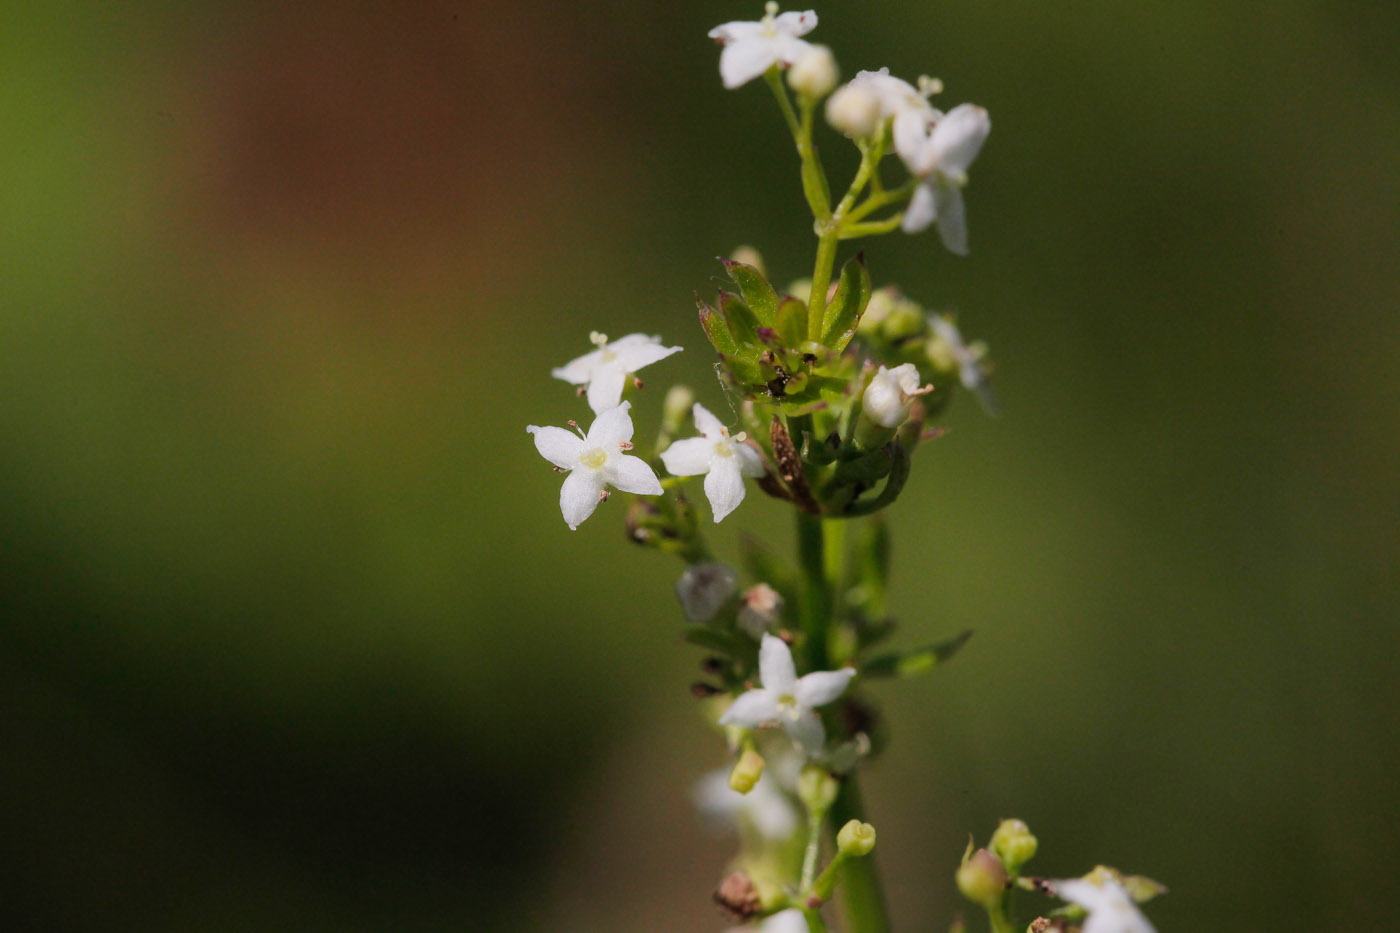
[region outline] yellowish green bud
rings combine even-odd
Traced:
[[[811,45],[801,54],[788,70],[787,79],[789,86],[800,95],[813,100],[825,96],[835,87],[838,77],[837,65],[833,54],[829,48],[823,45]]]
[[[765,760],[754,748],[748,747],[743,752],[731,771],[729,777],[729,785],[731,789],[740,794],[748,794],[758,782],[762,775],[765,765]]]
[[[748,245],[741,245],[734,250],[730,257],[732,261],[751,266],[766,277],[766,271],[762,255],[755,247]]]
[[[927,326],[925,316],[920,306],[910,300],[901,298],[895,301],[881,324],[880,335],[892,344],[923,334]]]
[[[695,399],[694,392],[687,386],[678,384],[673,386],[667,391],[663,404],[663,429],[670,434],[680,433],[687,419],[690,415]]]
[[[1008,881],[1008,876],[1004,865],[996,855],[986,849],[978,849],[961,865],[956,874],[956,882],[960,891],[968,900],[985,907],[991,907],[999,903]]]
[[[1002,861],[1011,872],[1015,873],[1037,853],[1038,841],[1030,831],[1026,823],[1017,819],[1006,819],[1001,822],[991,838],[990,848]]]
[[[825,769],[817,765],[809,764],[800,773],[798,781],[798,796],[809,812],[824,812],[829,809],[836,797],[839,787],[838,781]]]
[[[845,824],[837,834],[837,845],[840,852],[848,857],[858,858],[867,855],[874,848],[876,841],[876,832],[873,825],[853,819]]]
[[[889,314],[895,307],[897,292],[891,287],[886,287],[873,292],[857,326],[857,334],[868,337],[874,335]]]

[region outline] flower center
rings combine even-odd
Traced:
[[[714,447],[715,455],[728,458],[734,456],[734,452],[730,440],[726,438],[715,442]]]
[[[580,458],[581,465],[594,470],[600,469],[607,462],[608,456],[607,452],[601,448],[594,448],[584,453]]]
[[[794,696],[790,694],[785,694],[778,697],[776,704],[779,712],[795,718],[798,711],[797,706],[797,702]]]

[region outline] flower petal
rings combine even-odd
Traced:
[[[971,104],[963,104],[954,108],[941,118],[935,126],[929,139],[929,145],[936,157],[936,166],[941,173],[954,180],[961,181],[965,178],[967,169],[976,157],[989,133],[991,126],[989,116],[985,109]]]
[[[626,380],[626,371],[614,360],[608,363],[600,363],[593,371],[587,390],[587,397],[590,407],[595,413],[600,414],[617,407],[620,403]]]
[[[718,720],[721,725],[738,725],[752,728],[777,719],[778,711],[775,698],[765,689],[748,691],[736,698],[729,708]]]
[[[915,108],[901,108],[896,112],[892,126],[892,136],[896,152],[911,172],[917,172],[916,167],[920,165],[923,152],[928,143],[927,113]]]
[[[740,462],[736,456],[714,458],[703,484],[706,495],[711,505],[714,519],[716,524],[733,511],[743,501],[745,489],[740,469]]]
[[[945,186],[939,185],[934,193],[939,234],[946,248],[955,254],[963,256],[968,254],[968,236],[966,222],[964,201],[961,189],[955,186]]]
[[[766,472],[761,455],[757,449],[744,441],[733,445],[734,451],[740,462],[741,473],[745,476],[757,478],[763,476]]]
[[[603,470],[607,482],[620,491],[644,495],[660,495],[663,491],[659,480],[652,468],[647,462],[638,457],[619,454],[610,454],[608,461]]]
[[[530,425],[526,431],[533,435],[537,449],[542,456],[556,466],[568,470],[576,467],[583,450],[583,440],[577,435],[564,429],[550,426],[542,427]]]
[[[664,347],[658,337],[651,337],[641,334],[634,334],[622,338],[608,346],[615,355],[615,361],[625,373],[634,373],[643,367],[681,351],[682,347]]]
[[[695,437],[673,442],[660,456],[667,471],[674,476],[687,476],[708,473],[714,448],[713,442],[703,437]]]
[[[777,696],[792,693],[796,680],[794,663],[790,649],[782,639],[765,633],[761,641],[759,661],[760,675],[763,688]]]
[[[719,419],[697,402],[693,405],[692,410],[693,419],[697,429],[702,435],[712,440],[719,440],[722,436],[723,426]]]
[[[586,442],[589,447],[601,447],[611,453],[617,450],[621,442],[630,440],[633,435],[633,425],[629,412],[631,405],[629,401],[600,412],[589,429]]]
[[[575,385],[585,384],[589,382],[594,369],[602,359],[602,350],[595,350],[569,362],[562,367],[553,369],[551,373],[553,377],[564,380]]]
[[[904,214],[901,226],[904,232],[913,234],[924,230],[934,221],[936,214],[936,210],[934,195],[928,184],[922,184],[916,189]]]
[[[570,529],[574,530],[593,513],[599,503],[603,484],[601,478],[595,470],[580,469],[572,472],[566,477],[561,488],[560,505],[563,516]]]
[[[795,685],[794,696],[800,706],[811,709],[825,705],[837,699],[846,689],[856,672],[852,667],[836,671],[824,671],[809,673],[798,680]]]
[[[762,35],[764,30],[764,23],[753,21],[732,21],[713,28],[708,32],[707,37],[723,43],[731,42]]]
[[[764,921],[760,929],[761,933],[809,933],[810,928],[800,909],[791,908],[772,915]]]
[[[781,33],[793,36],[801,36],[806,34],[816,27],[818,22],[817,14],[812,10],[804,11],[791,11],[779,14],[774,21],[774,27]]]
[[[825,742],[824,726],[819,716],[811,712],[805,712],[795,717],[783,717],[781,723],[784,731],[810,754],[818,754],[822,749]]]
[[[728,42],[724,47],[720,59],[720,72],[725,89],[734,89],[761,75],[777,61],[771,41],[761,38],[747,38]]]

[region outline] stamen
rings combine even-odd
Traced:
[[[604,347],[608,341],[607,335],[596,331],[592,331],[589,336],[590,342],[600,348]]]
[[[742,431],[732,437],[732,440],[739,443],[747,442],[747,433]]]
[[[918,79],[918,88],[920,95],[926,98],[942,93],[944,86],[942,81],[938,78],[925,75],[921,75]]]
[[[574,428],[581,438],[585,440],[588,438],[577,422],[571,419],[567,423],[570,427]]]
[[[643,382],[640,378],[634,377],[633,381],[633,385],[635,389],[639,390],[643,388]]]
[[[599,496],[599,502],[606,502],[610,498],[611,492],[606,489],[600,491]]]
[[[779,3],[774,0],[769,0],[765,5],[765,19],[772,19],[779,13]]]
[[[634,449],[634,444],[626,439],[619,442],[619,448],[623,451],[629,451]]]

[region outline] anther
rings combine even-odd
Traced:
[[[634,377],[633,381],[633,385],[635,389],[639,390],[643,388],[643,381],[639,378]]]
[[[619,441],[619,448],[623,451],[629,451],[634,449],[634,445],[631,441],[625,440]]]
[[[600,491],[599,496],[599,502],[606,502],[610,498],[611,492],[605,489]]]

